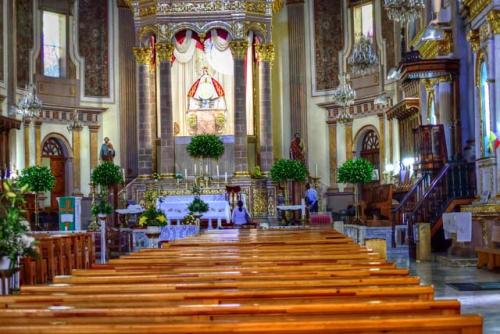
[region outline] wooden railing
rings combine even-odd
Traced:
[[[414,259],[416,254],[415,233],[414,228],[417,223],[430,223],[432,226],[441,217],[444,211],[453,199],[471,198],[476,195],[476,187],[475,168],[474,163],[456,162],[452,162],[446,164],[432,181],[430,185],[423,195],[415,204],[414,210],[405,217],[405,222],[408,227],[408,239],[410,256]]]

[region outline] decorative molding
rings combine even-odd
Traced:
[[[243,60],[245,57],[247,53],[248,45],[248,41],[246,40],[234,40],[229,43],[229,46],[235,59]]]
[[[175,48],[173,44],[168,43],[159,43],[155,45],[156,53],[157,58],[158,62],[171,62]]]
[[[490,24],[486,21],[479,27],[479,37],[480,43],[483,43],[490,39],[492,36],[492,32],[490,28]]]
[[[264,62],[268,62],[272,64],[275,58],[275,48],[273,44],[269,44],[265,45],[257,45],[255,46],[255,50],[258,62],[259,61]]]
[[[99,115],[106,111],[106,108],[77,107],[72,108],[70,107],[63,107],[44,104],[41,111],[40,119],[47,123],[67,124],[71,120],[76,110],[78,113],[80,122],[84,125],[99,124]]]
[[[468,31],[466,37],[467,41],[471,44],[471,49],[472,47],[473,52],[478,52],[480,46],[479,31],[476,29],[472,29]]]
[[[467,15],[469,20],[473,20],[490,4],[491,4],[492,0],[464,0],[464,4],[468,9],[468,15]]]
[[[425,41],[418,46],[417,49],[424,60],[425,59],[433,59],[439,56],[446,56],[453,53],[453,47],[452,30],[445,30],[445,39],[441,41],[431,40]]]
[[[139,65],[149,65],[151,61],[152,51],[152,49],[148,47],[134,47],[132,50],[135,57],[136,61]]]
[[[395,105],[387,111],[387,119],[390,120],[396,118],[399,120],[405,119],[419,112],[420,108],[420,98],[405,98],[400,102]]]
[[[487,20],[490,26],[492,34],[500,34],[500,10],[496,9],[489,12],[487,16]]]
[[[353,105],[349,107],[349,111],[353,118],[354,119],[361,118],[378,114],[385,111],[387,107],[379,105],[375,105],[374,101],[376,97],[369,97],[371,98],[361,100],[357,100]],[[328,115],[328,123],[337,122],[341,111],[342,111],[343,107],[336,105],[333,102],[323,103],[317,105],[326,109],[327,109]],[[389,105],[390,107],[392,104],[392,100],[390,100]]]

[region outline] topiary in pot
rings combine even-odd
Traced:
[[[280,184],[285,183],[290,181],[301,182],[305,181],[308,175],[308,171],[306,166],[301,162],[296,160],[284,159],[280,159],[275,162],[271,168],[270,173],[271,179],[275,182]],[[288,201],[289,200],[288,195],[287,185],[284,185],[285,193],[285,200]]]
[[[19,178],[18,182],[21,187],[27,186],[30,191],[34,192],[35,196],[35,226],[39,229],[39,212],[38,193],[51,191],[55,184],[55,178],[49,168],[44,166],[32,166],[22,170],[21,175]]]
[[[224,153],[224,144],[218,136],[210,134],[194,135],[188,145],[186,149],[189,155],[193,158],[199,158],[206,159],[206,158],[218,160]]]
[[[91,176],[91,181],[96,185],[107,188],[124,182],[122,172],[119,166],[116,165],[111,162],[103,162],[94,169]]]
[[[354,195],[356,216],[356,220],[359,221],[358,202],[359,202],[358,187],[361,184],[365,184],[371,182],[373,177],[373,165],[367,160],[362,158],[358,158],[353,160],[348,160],[339,168],[338,172],[338,176],[337,180],[341,183],[350,183],[354,185]]]

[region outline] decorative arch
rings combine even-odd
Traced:
[[[372,131],[376,134],[377,138],[380,138],[380,134],[377,128],[373,125],[366,125],[364,126],[358,130],[355,136],[353,141],[355,150],[354,153],[356,153],[356,156],[359,157],[359,153],[361,152],[363,139],[368,132]]]
[[[64,156],[66,158],[73,158],[73,151],[71,145],[68,140],[65,136],[59,133],[54,132],[50,132],[52,133],[47,134],[42,141],[41,145],[42,149],[50,139],[56,139],[60,145],[62,150],[63,150]]]
[[[223,22],[216,21],[218,22],[210,22],[206,24],[202,25],[187,22],[178,24],[173,27],[170,32],[170,36],[164,36],[169,40],[174,39],[176,34],[185,30],[191,30],[199,35],[203,35],[208,33],[213,29],[220,29],[225,30],[228,34],[229,38],[233,38],[234,32],[230,24]]]

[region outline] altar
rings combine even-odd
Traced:
[[[158,197],[156,204],[158,209],[162,211],[166,215],[169,225],[175,221],[178,225],[189,213],[188,206],[194,199],[194,195],[170,195]],[[208,204],[209,210],[202,215],[201,219],[208,220],[208,228],[211,229],[213,220],[217,221],[217,228],[222,228],[222,221],[224,220],[229,224],[231,217],[231,211],[229,203],[226,199],[226,195],[222,193],[220,194],[214,194],[200,195],[199,197]]]

